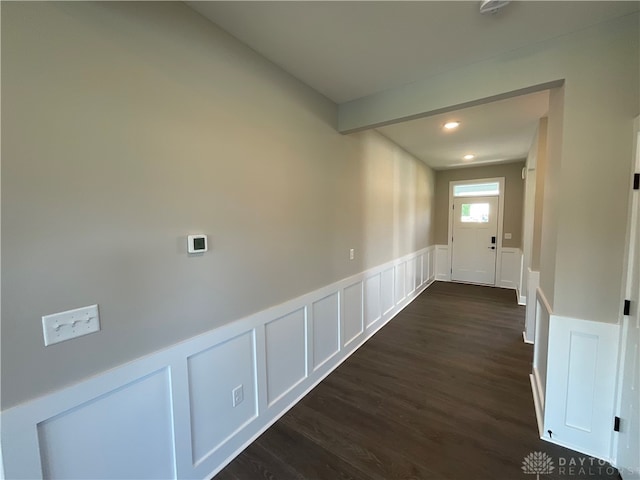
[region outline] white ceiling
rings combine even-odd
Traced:
[[[545,116],[548,111],[549,91],[543,91],[455,111],[377,128],[378,131],[435,169],[475,166],[481,164],[505,162],[526,158],[539,119]],[[456,120],[462,123],[456,130],[447,131],[442,128],[445,123]],[[476,157],[469,162],[462,159],[465,154],[472,154]]]
[[[640,10],[640,1],[513,1],[496,15],[480,15],[477,1],[196,1],[187,4],[265,57],[336,103],[341,103],[403,85],[575,31]],[[474,164],[524,158],[532,140],[537,119],[547,111],[546,94],[534,94],[450,113],[379,128],[380,132],[436,169],[462,165],[461,156],[469,152],[477,155]],[[455,134],[444,135],[439,128],[445,120],[454,116],[464,122]]]

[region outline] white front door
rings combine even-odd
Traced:
[[[620,431],[618,441],[617,463],[620,472],[624,480],[640,479],[640,191],[633,191],[630,232],[627,285],[626,297],[630,300],[629,315],[625,316],[623,320],[622,352],[623,356],[621,360],[622,376],[620,414]],[[640,172],[640,130],[637,137],[636,172]]]
[[[457,281],[491,285],[495,285],[498,214],[499,197],[466,197],[454,199],[453,212],[452,268],[451,275],[452,280]]]

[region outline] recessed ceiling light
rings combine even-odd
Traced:
[[[452,121],[444,124],[444,126],[443,126],[445,130],[452,130],[458,128],[458,127],[460,124],[460,122],[456,121]]]
[[[468,155],[464,155],[463,159],[466,160],[471,160],[475,158],[476,157],[472,154],[466,154]]]

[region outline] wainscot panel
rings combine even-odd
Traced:
[[[451,277],[451,273],[449,263],[449,250],[447,245],[435,245],[435,279],[439,281],[450,281]]]
[[[1,413],[3,460],[6,477],[13,478],[211,478],[433,282],[435,276],[434,247],[429,247],[337,282],[85,380],[77,384],[6,410]]]

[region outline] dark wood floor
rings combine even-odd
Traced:
[[[546,479],[591,478],[618,478],[617,472],[607,475],[607,469],[596,466],[588,470],[568,470],[570,460],[585,457],[538,439],[529,375],[531,369],[532,347],[521,342],[525,308],[517,306],[514,291],[476,286],[437,282],[428,289],[216,476],[216,480],[291,479],[465,479],[536,479],[522,471],[523,458],[531,452],[544,452],[552,457],[555,467],[552,475],[539,475]],[[559,457],[566,459],[567,465],[561,470]]]

